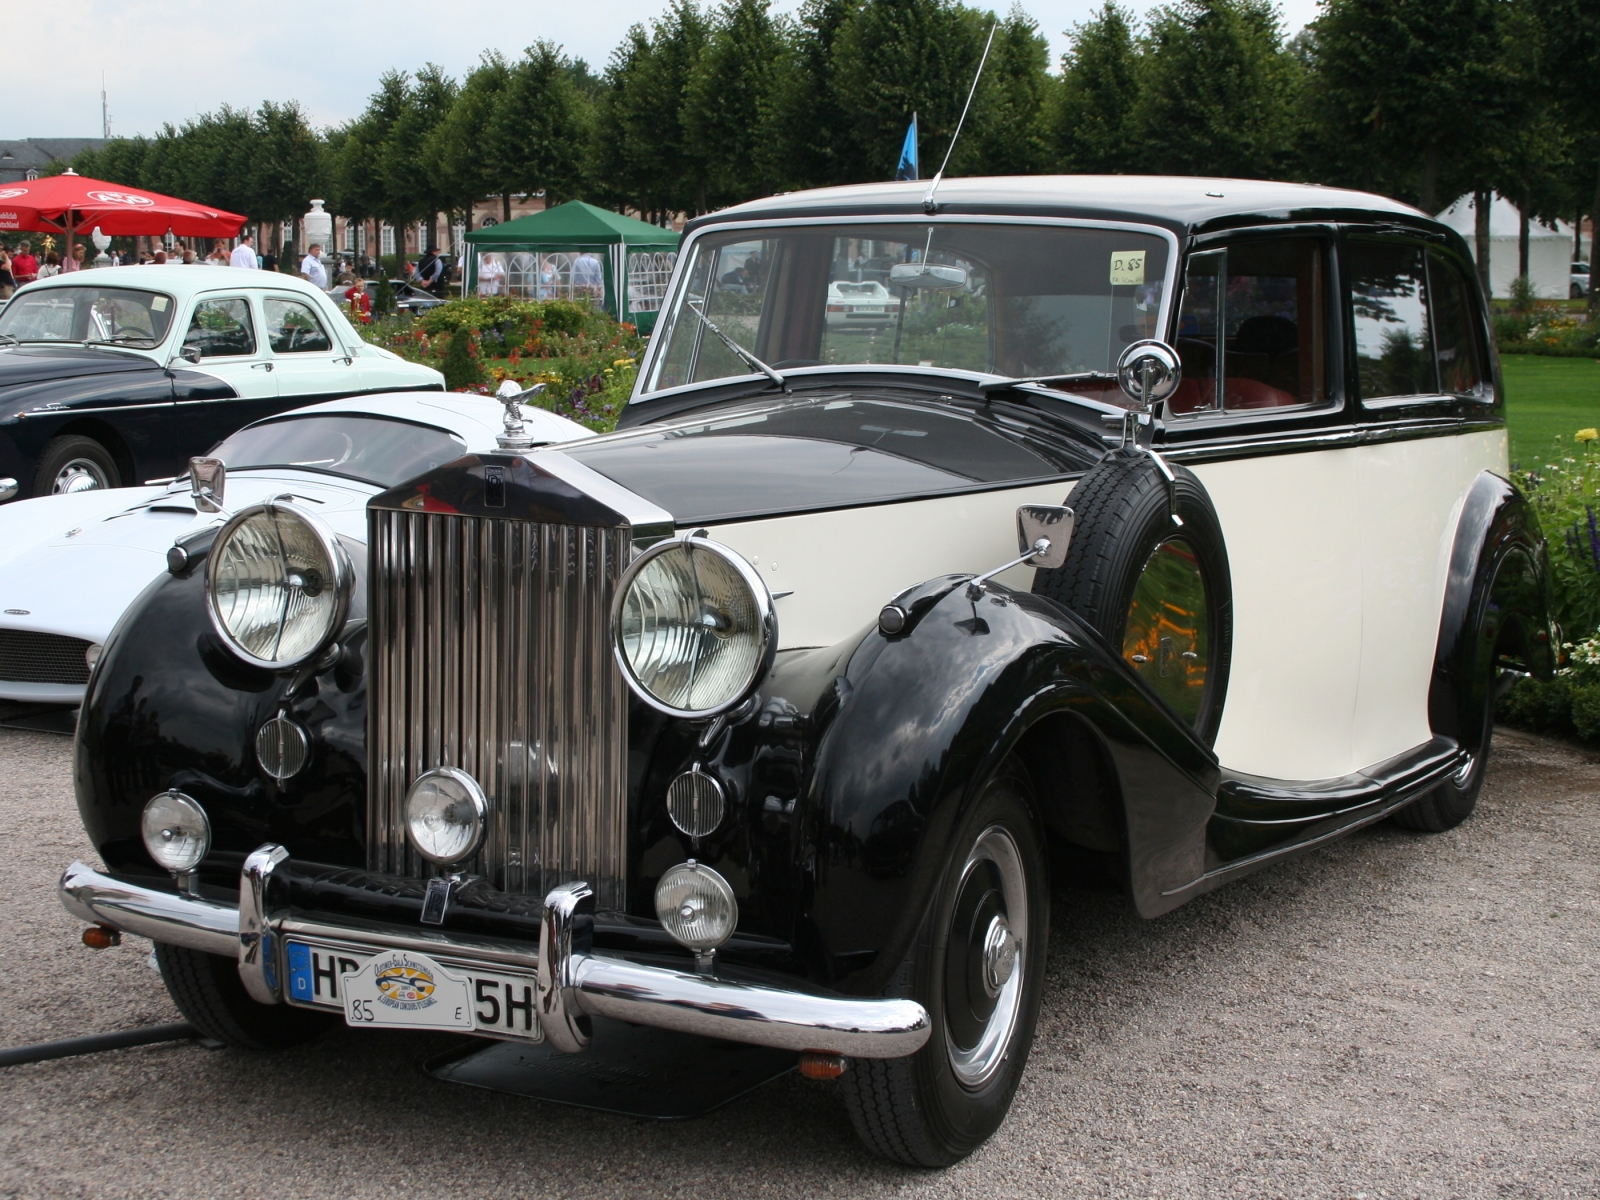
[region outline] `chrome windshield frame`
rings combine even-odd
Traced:
[[[660,311],[662,315],[673,313],[678,307],[698,241],[707,234],[743,231],[827,226],[896,225],[1025,225],[1072,229],[1123,231],[1161,238],[1167,245],[1168,253],[1156,329],[1167,330],[1173,309],[1181,249],[1178,235],[1164,226],[1130,221],[1005,214],[904,214],[839,215],[714,222],[694,231],[681,246]],[[766,377],[753,371],[746,375],[731,375],[646,391],[644,382],[651,378],[665,342],[658,319],[657,332],[650,339],[636,377],[635,388],[627,403],[631,406],[672,395],[682,395],[701,388],[748,380],[767,383]],[[785,372],[786,378],[799,378],[811,373],[826,374],[838,371],[881,369],[904,371],[906,366],[887,364],[840,364],[833,366],[798,368]],[[1001,378],[996,374],[977,373],[954,368],[919,368],[934,375],[954,373],[962,377]]]

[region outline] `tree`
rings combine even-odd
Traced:
[[[396,211],[398,205],[389,194],[387,186],[386,157],[390,135],[406,105],[410,79],[402,73],[391,71],[380,77],[378,90],[370,97],[366,111],[343,129],[341,147],[331,173],[330,199],[334,210],[347,217],[387,219],[396,230],[396,262],[405,256],[401,239],[408,214]]]
[[[984,71],[973,98],[968,127],[952,161],[952,170],[971,175],[1030,174],[1048,169],[1050,158],[1045,115],[1050,86],[1048,41],[1041,35],[1037,24],[1015,4],[1004,21],[998,23]]]
[[[1462,190],[1486,190],[1494,172],[1496,147],[1504,142],[1508,95],[1500,18],[1506,0],[1328,0],[1324,12],[1310,27],[1309,58],[1313,74],[1304,93],[1317,144],[1310,166],[1315,178],[1402,196],[1435,213]]]
[[[1277,11],[1268,0],[1183,0],[1153,11],[1140,62],[1138,92],[1131,119],[1135,145],[1130,153],[1140,172],[1261,178],[1282,175],[1291,153],[1290,120],[1297,83],[1297,66],[1283,46]]]
[[[730,0],[713,18],[709,39],[690,73],[684,100],[683,122],[689,149],[704,171],[696,197],[697,212],[772,192],[781,157],[772,143],[771,126],[775,103],[776,63],[782,53],[781,37],[769,14],[769,0]]]
[[[841,25],[833,49],[833,93],[841,121],[836,152],[836,183],[892,179],[907,125],[914,112],[918,114],[922,140],[921,155],[930,176],[943,159],[955,130],[987,36],[990,19],[951,0],[874,0],[855,9]]]
[[[585,151],[591,123],[589,109],[573,82],[570,64],[553,42],[541,41],[526,49],[523,58],[511,65],[506,85],[500,94],[483,139],[488,156],[505,183],[506,190],[531,194],[544,191],[548,205],[580,193],[584,183]]]
[[[438,189],[445,206],[463,212],[470,230],[473,203],[482,197],[498,194],[503,196],[503,219],[509,219],[510,191],[494,160],[484,152],[481,140],[510,80],[510,67],[498,51],[489,51],[465,80],[445,117],[429,133],[423,153],[437,177]]]
[[[1048,122],[1051,147],[1061,170],[1090,173],[1125,173],[1139,166],[1133,152],[1132,117],[1138,95],[1139,64],[1130,13],[1110,0],[1087,22],[1072,27],[1072,45],[1063,56],[1060,82],[1056,85]]]
[[[1600,62],[1600,8],[1590,0],[1541,0],[1539,8],[1548,74],[1554,103],[1564,126],[1572,140],[1575,158],[1592,166],[1593,192],[1587,208],[1592,218],[1600,225],[1600,88],[1595,88],[1595,65]],[[1588,302],[1592,320],[1600,315],[1600,258],[1591,242]]]
[[[255,116],[256,134],[246,176],[249,192],[246,202],[251,215],[261,220],[283,221],[305,213],[311,198],[321,196],[327,189],[326,144],[310,127],[296,101],[279,105],[265,101]]]
[[[438,66],[430,63],[418,72],[414,80],[401,91],[398,110],[383,143],[380,159],[387,210],[396,221],[397,230],[415,220],[425,220],[430,228],[426,240],[438,236],[432,227],[440,210],[448,207],[452,198],[444,186],[442,174],[429,152],[431,134],[445,121],[457,97],[458,87]]]
[[[840,149],[845,136],[845,118],[835,81],[834,50],[842,27],[861,5],[862,0],[806,0],[799,10],[797,21],[785,30],[783,52],[775,63],[769,131],[780,161],[779,182],[790,187],[812,187],[847,181],[840,164]]]

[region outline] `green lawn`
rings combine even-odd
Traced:
[[[1574,453],[1573,434],[1580,428],[1600,426],[1600,359],[1522,355],[1503,355],[1501,359],[1506,392],[1512,466],[1532,467],[1554,455],[1558,439],[1568,447],[1565,453]]]

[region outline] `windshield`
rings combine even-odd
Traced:
[[[266,467],[288,467],[327,472],[386,487],[395,485],[463,455],[467,444],[457,436],[437,428],[389,418],[346,414],[324,414],[284,418],[248,427],[227,438],[210,453],[222,460],[230,471]]]
[[[707,234],[696,240],[671,306],[658,327],[661,344],[644,392],[750,373],[750,369],[683,307],[691,303],[745,348],[777,369],[836,364],[907,364],[1016,376],[1112,371],[1120,353],[1132,341],[1155,337],[1168,255],[1167,241],[1150,233],[1055,226],[911,223],[806,226]]]
[[[105,342],[150,347],[164,340],[172,320],[175,305],[169,295],[139,289],[85,286],[56,287],[25,291],[15,296],[0,314],[0,333],[24,342]]]

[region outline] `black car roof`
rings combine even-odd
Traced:
[[[940,216],[972,214],[1052,216],[1139,222],[1163,226],[1181,234],[1252,224],[1298,221],[1349,221],[1406,224],[1441,230],[1446,228],[1418,209],[1383,196],[1320,185],[1201,177],[1117,175],[1034,176],[946,179],[935,194]],[[691,221],[684,232],[730,221],[799,217],[897,214],[921,219],[928,180],[869,183],[780,194],[744,203]]]

